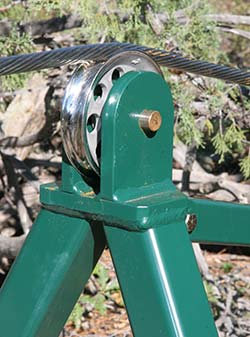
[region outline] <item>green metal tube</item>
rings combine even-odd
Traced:
[[[105,231],[115,266],[133,331],[135,337],[218,337],[212,316],[195,259],[190,241],[184,223],[173,223],[162,227],[148,230],[144,232],[130,232],[119,228],[106,227]]]
[[[197,215],[197,226],[190,236],[192,241],[213,244],[246,245],[250,245],[250,206],[224,202],[206,200],[202,199],[192,199],[190,202],[192,211]]]
[[[93,227],[85,220],[79,219],[42,210],[33,226],[31,231],[4,284],[0,294],[0,335],[7,337],[54,337],[58,336],[62,328],[91,273],[105,245],[105,236],[101,226]]]

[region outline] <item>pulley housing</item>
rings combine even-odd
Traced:
[[[122,52],[116,55],[104,63],[99,63],[88,66],[80,65],[75,71],[66,89],[64,98],[61,118],[62,128],[62,138],[65,151],[69,161],[78,171],[86,176],[91,176],[93,173],[99,175],[100,168],[101,146],[101,117],[103,108],[111,89],[117,80],[125,74],[132,71],[147,71],[161,74],[161,70],[153,60],[143,53],[133,51],[131,52]]]

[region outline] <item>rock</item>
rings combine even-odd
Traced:
[[[17,94],[16,96],[10,104],[4,114],[2,128],[4,132],[5,137],[11,136],[18,137],[34,134],[40,130],[44,124],[45,120],[45,103],[44,99],[46,94],[48,90],[48,86],[46,85],[46,81],[40,74],[36,74],[29,81],[27,86],[28,90],[27,90],[21,94]],[[26,147],[24,148],[20,148],[16,150],[16,154],[19,159],[23,160],[27,157],[31,150],[31,147]]]
[[[235,200],[235,198],[232,193],[229,192],[225,190],[222,189],[215,191],[206,195],[207,198],[220,201],[224,201],[231,202]]]

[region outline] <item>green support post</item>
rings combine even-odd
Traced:
[[[46,210],[42,210],[32,228],[19,255],[16,260],[5,282],[0,294],[0,335],[6,337],[57,337],[74,306],[82,290],[83,286],[87,281],[104,248],[105,242],[105,236],[102,227],[91,225],[83,219],[75,218],[52,212]]]
[[[102,112],[100,176],[88,181],[63,157],[61,184],[49,184],[42,186],[40,196],[43,208],[26,241],[0,293],[0,322],[1,332],[4,337],[57,337],[93,269],[107,242],[110,249],[135,337],[218,337],[209,306],[198,270],[190,241],[242,242],[247,243],[248,239],[240,235],[233,239],[237,232],[235,223],[239,216],[246,235],[248,227],[246,217],[249,213],[249,207],[233,206],[233,211],[226,213],[229,209],[224,203],[219,204],[190,200],[175,188],[172,182],[173,108],[170,90],[161,76],[153,72],[133,71],[116,80],[106,99]],[[186,215],[197,213],[198,225],[190,236],[185,224]],[[147,124],[152,122],[160,125],[156,130],[147,130]],[[229,228],[228,235],[222,238],[227,225]],[[221,222],[216,226],[217,218]],[[222,222],[223,230],[219,230]]]
[[[121,229],[109,227],[105,229],[109,245],[121,288],[134,336],[139,337],[151,336],[164,337],[218,337],[217,333],[197,266],[190,240],[187,233],[185,223],[177,222],[158,228],[152,228],[143,232],[131,232]]]

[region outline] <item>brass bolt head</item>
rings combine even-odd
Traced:
[[[159,130],[161,126],[162,122],[162,118],[160,113],[159,111],[151,110],[144,110],[140,116],[140,127],[145,130],[151,130],[149,131],[155,132]]]

